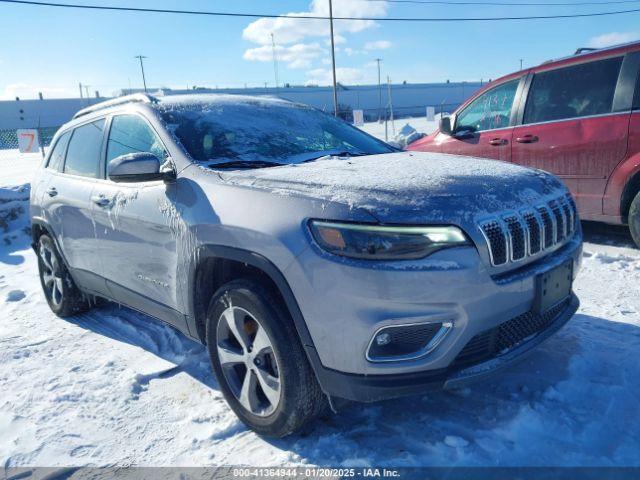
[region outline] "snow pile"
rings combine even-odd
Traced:
[[[461,390],[438,392],[371,405],[352,405],[338,415],[322,419],[306,434],[275,441],[263,439],[244,428],[227,406],[212,375],[204,347],[189,340],[164,324],[125,308],[108,305],[66,320],[55,317],[44,302],[37,275],[37,264],[26,232],[27,185],[26,178],[9,180],[13,171],[0,163],[0,201],[16,214],[8,215],[0,243],[0,462],[5,467],[32,465],[60,466],[83,465],[249,465],[502,466],[568,465],[573,466],[640,466],[640,421],[637,414],[640,395],[640,297],[640,252],[631,246],[628,236],[588,231],[584,264],[575,286],[582,303],[579,313],[559,332],[518,365],[511,367],[498,377]]]

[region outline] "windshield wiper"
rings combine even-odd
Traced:
[[[343,150],[345,151],[334,150],[336,151],[317,152],[320,154],[316,157],[306,159],[299,163],[305,163],[314,161],[327,156],[334,157],[349,157],[366,156],[371,154],[359,151],[351,151]]]
[[[261,161],[231,160],[233,161],[218,162],[217,164],[216,162],[206,165],[210,168],[216,169],[237,168],[246,168],[250,169],[255,168],[263,168],[268,167],[281,166],[285,164],[275,162]]]

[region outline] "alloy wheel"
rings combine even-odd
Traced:
[[[42,269],[41,273],[45,290],[45,292],[53,305],[57,307],[60,306],[63,300],[63,280],[60,265],[55,254],[49,246],[40,243],[39,254],[42,264]]]
[[[217,352],[222,371],[233,395],[246,410],[257,416],[264,417],[269,415],[275,411],[280,401],[281,395],[281,384],[278,365],[271,340],[263,326],[251,313],[241,308],[230,305],[222,312],[217,325]]]

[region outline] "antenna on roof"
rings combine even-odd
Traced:
[[[135,93],[137,94],[128,95],[95,104],[80,110],[73,116],[73,119],[107,108],[119,105],[138,102],[143,103],[157,103],[160,101],[155,97],[145,93]]]

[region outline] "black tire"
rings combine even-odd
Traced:
[[[84,295],[80,291],[75,284],[69,273],[67,268],[58,251],[54,241],[47,235],[40,235],[37,248],[39,275],[44,294],[48,304],[53,312],[60,317],[67,317],[84,311],[89,308],[89,303]],[[47,252],[43,254],[43,249]]]
[[[229,405],[241,421],[258,434],[271,437],[283,437],[299,430],[326,409],[327,401],[319,386],[307,359],[291,318],[277,296],[257,282],[243,279],[233,281],[221,287],[212,298],[207,313],[207,344],[211,362],[221,390]],[[223,318],[223,312],[229,311],[230,306],[249,313],[247,322],[255,320],[267,333],[271,349],[264,350],[274,356],[279,384],[279,399],[277,406],[269,405],[273,410],[268,414],[261,416],[244,407],[234,392],[223,370],[219,356],[218,342],[226,341],[219,337],[219,330],[226,328]],[[239,363],[232,368],[240,368],[240,377],[252,375],[250,369]],[[249,348],[241,351],[251,352],[251,344],[259,343],[250,339],[251,332],[246,332]],[[229,363],[225,363],[226,367],[225,372],[229,375]]]
[[[628,218],[629,229],[632,237],[637,247],[640,248],[640,191],[635,197],[631,204],[629,211]]]

